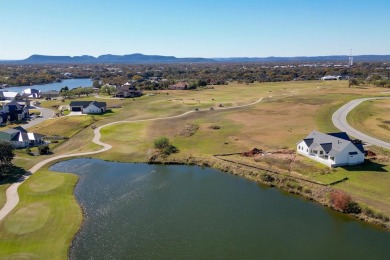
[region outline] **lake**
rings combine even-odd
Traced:
[[[75,159],[54,164],[49,170],[74,173],[80,178],[75,190],[75,196],[85,211],[85,221],[74,241],[70,253],[70,259],[312,259],[388,259],[390,255],[390,233],[324,207],[318,204],[278,190],[260,185],[241,177],[228,174],[214,169],[191,166],[134,164],[111,162],[94,159]]]
[[[92,82],[89,78],[86,78],[82,79],[68,79],[61,81],[63,82],[58,82],[46,84],[38,85],[24,86],[12,87],[1,89],[0,90],[1,91],[7,90],[8,91],[17,92],[21,93],[25,89],[32,88],[45,92],[51,90],[55,90],[60,91],[60,89],[66,86],[70,89],[76,88],[81,86],[82,87],[90,87],[92,86]]]

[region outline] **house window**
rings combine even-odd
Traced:
[[[325,155],[324,158],[327,159],[328,159],[328,155]]]
[[[299,151],[301,148],[301,146],[298,146]]]
[[[330,157],[331,160],[334,161],[334,157]]]
[[[320,155],[323,155],[323,151],[320,151]]]

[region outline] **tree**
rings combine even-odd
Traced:
[[[69,88],[66,86],[60,89],[60,93],[69,91]]]
[[[143,77],[139,75],[134,75],[132,79],[138,81],[139,82],[143,80]]]
[[[93,80],[93,87],[96,88],[100,88],[101,86],[99,80],[95,80],[94,82]]]
[[[175,146],[171,145],[169,139],[166,137],[161,137],[154,140],[154,145],[155,149],[158,149],[162,154],[169,155],[173,153],[176,153],[178,150]]]
[[[38,146],[38,150],[40,155],[49,154],[50,150],[49,146],[46,144],[44,145]]]
[[[349,81],[349,87],[354,86],[358,86],[359,85],[359,81],[355,78],[350,78]]]
[[[200,79],[202,80],[198,80],[197,85],[201,87],[203,87],[207,86],[207,81],[205,80]]]
[[[101,94],[105,94],[110,95],[116,91],[116,88],[114,86],[110,86],[104,85],[106,86],[101,87],[99,93]]]
[[[13,147],[11,143],[9,142],[0,140],[0,173],[4,173],[11,165],[12,167],[12,161],[14,157]]]

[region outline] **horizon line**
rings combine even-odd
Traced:
[[[72,57],[70,58],[87,56],[91,57],[96,58],[107,55],[120,56],[133,55],[138,54],[146,56],[158,56],[180,58],[194,58],[215,59],[224,59],[247,58],[251,59],[254,58],[297,58],[314,57],[343,56],[350,57],[350,56],[354,57],[359,56],[389,56],[390,54],[356,54],[352,55],[344,54],[340,54],[318,55],[307,55],[285,56],[277,56],[273,55],[269,56],[234,56],[216,57],[186,56],[180,57],[172,55],[152,54],[135,53],[121,54],[114,54],[108,53],[106,54],[102,54],[95,56],[87,54],[79,55],[62,55],[40,54],[32,54],[26,58],[20,59],[0,59],[0,61],[17,61],[24,60],[36,55],[36,56],[59,57]]]

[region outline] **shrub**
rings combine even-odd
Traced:
[[[269,174],[265,173],[264,173],[260,175],[260,179],[265,182],[274,182],[275,180],[275,178]]]
[[[178,152],[178,150],[175,146],[171,145],[169,139],[166,137],[161,137],[154,140],[154,146],[156,150],[157,148],[160,152],[161,153],[165,155],[170,155],[170,154]]]
[[[45,145],[38,146],[38,150],[40,155],[49,154],[50,150],[49,146],[47,144]]]
[[[294,181],[288,181],[285,183],[286,187],[287,187],[291,189],[298,189],[299,185]]]
[[[154,147],[157,149],[163,149],[169,146],[170,144],[169,139],[166,137],[161,137],[154,140]]]
[[[352,201],[351,197],[342,191],[338,190],[335,190],[330,193],[330,201],[333,207],[338,210],[348,213],[358,214],[362,212],[362,210],[359,204],[353,201]]]
[[[344,211],[348,213],[358,214],[362,212],[362,210],[360,206],[357,202],[351,201],[347,206],[346,210]]]

